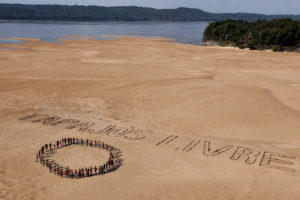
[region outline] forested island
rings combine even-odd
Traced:
[[[206,12],[200,9],[188,8],[166,9],[156,9],[152,8],[131,6],[127,7],[123,6],[119,7],[87,6],[81,6],[75,5],[71,6],[65,5],[35,5],[13,4],[0,4],[0,19],[5,20],[52,20],[75,21],[213,21],[231,19],[253,21],[260,19],[269,20],[280,18],[290,18],[296,20],[300,20],[300,15],[266,15],[260,14],[238,13],[214,13]]]
[[[252,50],[261,49],[271,49],[274,51],[281,51],[288,50],[292,51],[299,50],[300,46],[300,21],[295,21],[288,19],[275,19],[270,21],[260,20],[253,22],[244,21],[240,20],[233,20],[231,19],[223,21],[219,21],[211,23],[206,29],[204,33],[203,44],[206,45],[214,44],[215,45],[228,46],[232,46],[242,48],[248,48]]]

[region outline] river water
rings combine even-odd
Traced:
[[[89,36],[96,37],[99,39],[103,39],[102,35],[129,36],[156,36],[169,38],[178,40],[177,42],[190,44],[201,45],[202,43],[203,32],[208,24],[208,22],[67,22],[45,21],[34,21],[0,20],[0,39],[0,43],[20,43],[16,40],[1,39],[6,37],[29,38],[38,38],[48,42],[57,42],[55,40],[61,37],[67,37],[71,35]]]

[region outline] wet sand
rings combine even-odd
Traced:
[[[46,43],[39,40],[24,39],[24,44],[1,44],[0,48],[13,48],[15,49],[0,49],[0,199],[167,199],[256,200],[260,199],[299,200],[300,196],[300,57],[298,53],[278,53],[263,51],[254,51],[215,47],[206,47],[168,42],[168,40],[156,38],[125,37],[112,40],[73,39],[63,40],[63,44]],[[120,149],[122,153],[123,164],[115,171],[104,175],[80,179],[70,179],[57,177],[34,159],[40,146],[64,137],[79,137],[103,141]],[[79,147],[56,153],[56,159],[69,165],[86,167],[105,160],[107,155],[103,152]],[[55,123],[67,119],[76,119],[77,123]],[[38,113],[30,118],[23,118],[34,113]]]

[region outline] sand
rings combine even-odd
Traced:
[[[87,38],[80,40],[63,40],[64,44],[54,44],[31,39],[24,40],[24,44],[0,44],[1,48],[14,48],[0,50],[0,199],[156,199],[257,200],[261,199],[300,200],[300,53],[278,53],[263,51],[254,51],[214,47],[203,47],[192,45],[175,43],[159,38],[120,37],[113,40],[95,40]],[[81,179],[59,178],[35,160],[35,155],[40,147],[46,143],[53,142],[65,136],[86,138],[103,141],[120,149],[122,153],[123,164],[115,171],[104,175]],[[89,148],[71,147],[56,154],[56,159],[65,164],[77,167],[91,165],[108,159],[106,153]],[[79,120],[76,123],[55,123],[67,119]],[[23,118],[35,114],[32,118]],[[109,126],[114,130],[108,132]]]

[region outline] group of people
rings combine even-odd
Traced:
[[[40,162],[44,166],[48,167],[50,172],[54,173],[58,176],[72,178],[81,178],[95,175],[99,174],[103,174],[107,172],[113,168],[114,164],[115,155],[114,154],[114,147],[108,145],[103,142],[95,140],[87,140],[89,139],[84,140],[81,138],[70,137],[66,138],[62,138],[61,140],[57,140],[54,144],[51,143],[43,145],[38,152],[36,156],[36,160]],[[86,168],[82,168],[74,170],[67,167],[65,168],[56,163],[52,160],[48,159],[48,155],[55,149],[61,148],[70,145],[74,145],[72,144],[91,146],[104,149],[109,151],[110,156],[106,163],[98,166],[90,167]]]

